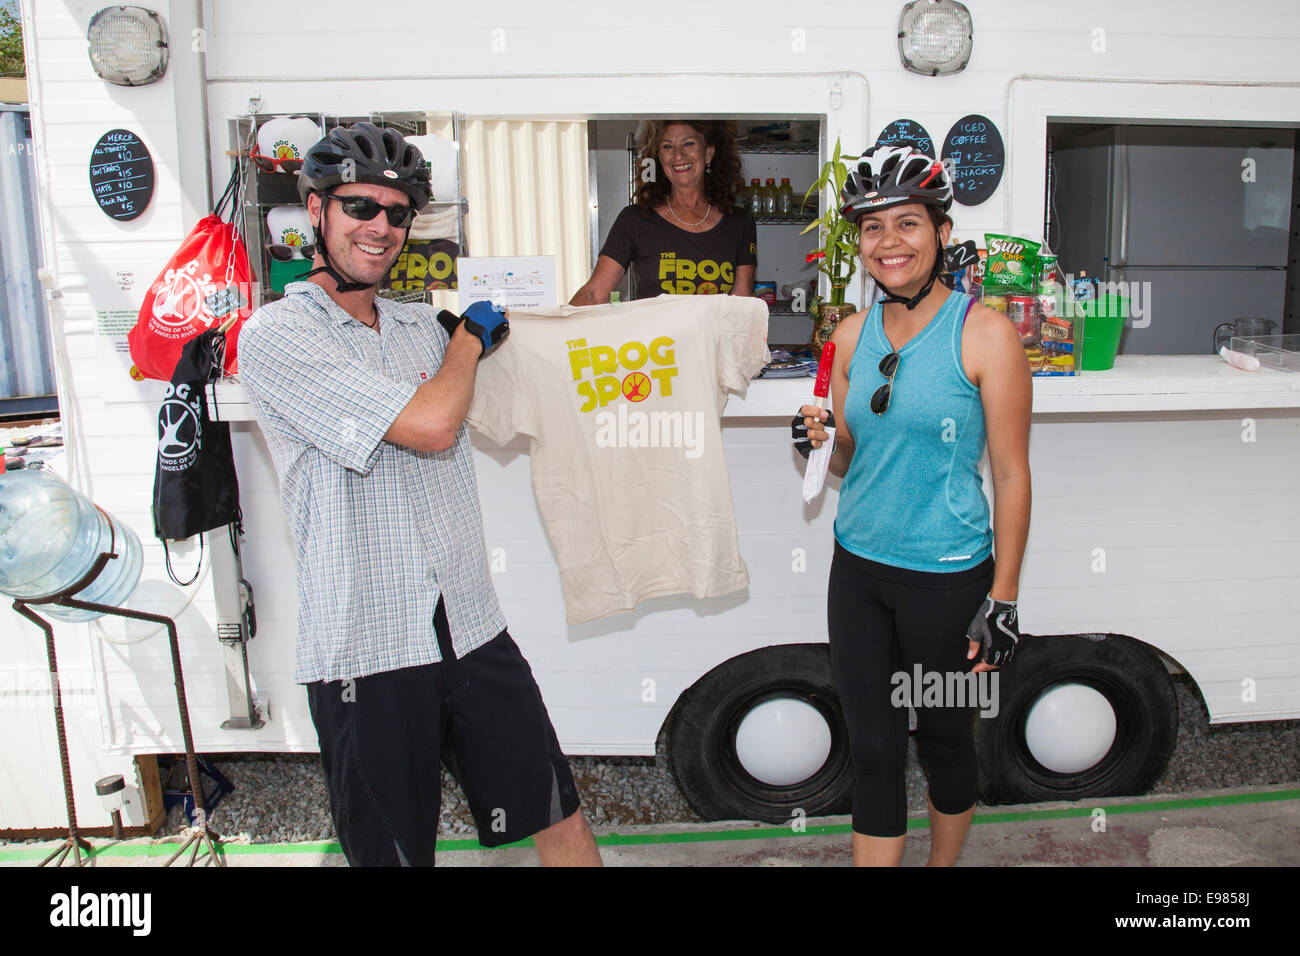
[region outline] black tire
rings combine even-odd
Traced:
[[[789,821],[797,809],[808,815],[848,813],[851,804],[852,774],[846,727],[837,694],[832,686],[829,647],[825,644],[799,644],[762,648],[731,659],[706,674],[680,697],[666,724],[669,765],[687,802],[705,820],[748,819],[779,823]],[[745,715],[760,703],[780,697],[796,698],[818,709],[831,729],[831,750],[821,769],[808,779],[789,786],[775,786],[761,782],[744,770],[736,754],[735,735]]]
[[[982,801],[987,804],[1051,801],[1147,793],[1164,770],[1177,740],[1178,708],[1172,684],[1158,654],[1142,643],[1121,635],[1072,635],[1025,638],[1012,662],[1001,670],[999,715],[976,720],[976,742],[980,770]],[[1115,739],[1106,755],[1095,765],[1078,773],[1060,774],[1041,765],[1030,752],[1025,739],[1025,719],[1040,696],[1054,686],[1071,683],[1087,685],[1104,695],[1116,713]]]

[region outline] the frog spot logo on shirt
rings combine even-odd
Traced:
[[[636,340],[627,341],[617,346],[589,345],[585,337],[568,341],[570,368],[578,396],[583,400],[579,412],[592,412],[621,397],[626,400],[618,403],[617,414],[611,410],[598,411],[595,417],[595,445],[602,448],[665,448],[684,449],[686,459],[698,459],[703,453],[705,418],[703,412],[684,412],[676,410],[629,411],[630,404],[643,402],[655,395],[669,399],[673,394],[673,381],[677,373],[673,337],[659,336],[646,343]]]
[[[672,252],[662,252],[660,256],[658,275],[663,292],[680,295],[729,293],[734,285],[734,265],[730,262],[718,262],[709,258],[698,261],[678,256]]]
[[[646,343],[634,340],[624,342],[618,346],[590,345],[582,338],[567,341],[570,367],[577,394],[584,400],[578,411],[586,413],[608,404],[621,396],[632,402],[644,401],[656,394],[666,398],[672,396],[673,380],[677,373],[673,338],[660,335]]]
[[[631,372],[622,381],[622,392],[624,397],[633,402],[640,402],[649,397],[651,384],[649,379],[643,372]]]

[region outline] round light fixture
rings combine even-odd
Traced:
[[[912,0],[904,6],[900,17],[898,33],[899,52],[902,63],[907,70],[929,76],[957,73],[964,69],[969,59],[973,44],[972,18],[967,8],[956,0]]]
[[[165,26],[158,14],[145,8],[133,6],[114,6],[101,9],[92,17],[87,31],[88,51],[93,69],[100,78],[117,85],[138,86],[155,82],[166,73],[168,48]]]

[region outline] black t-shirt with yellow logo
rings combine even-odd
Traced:
[[[736,267],[756,264],[756,225],[751,213],[733,207],[714,228],[702,233],[692,233],[676,226],[657,213],[648,213],[636,205],[629,205],[619,214],[600,252],[633,272],[635,299],[651,298],[664,294],[729,294],[734,286]]]

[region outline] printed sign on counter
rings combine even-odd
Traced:
[[[132,221],[143,213],[150,203],[155,183],[153,162],[147,148],[135,133],[122,129],[114,129],[104,134],[95,144],[89,166],[90,183],[93,195],[104,213],[117,221]]]
[[[896,145],[909,144],[914,146],[932,159],[935,158],[934,144],[927,130],[914,120],[902,118],[892,122],[882,130],[876,140],[875,145]]]
[[[458,273],[461,278],[460,301],[462,309],[474,302],[487,300],[497,305],[521,309],[557,306],[554,256],[536,256],[532,257],[466,257],[458,260]]]
[[[996,189],[1003,174],[1005,155],[1003,140],[993,121],[979,114],[971,114],[957,121],[948,132],[942,147],[942,160],[951,160],[955,202],[969,206],[977,205],[988,199]]]

